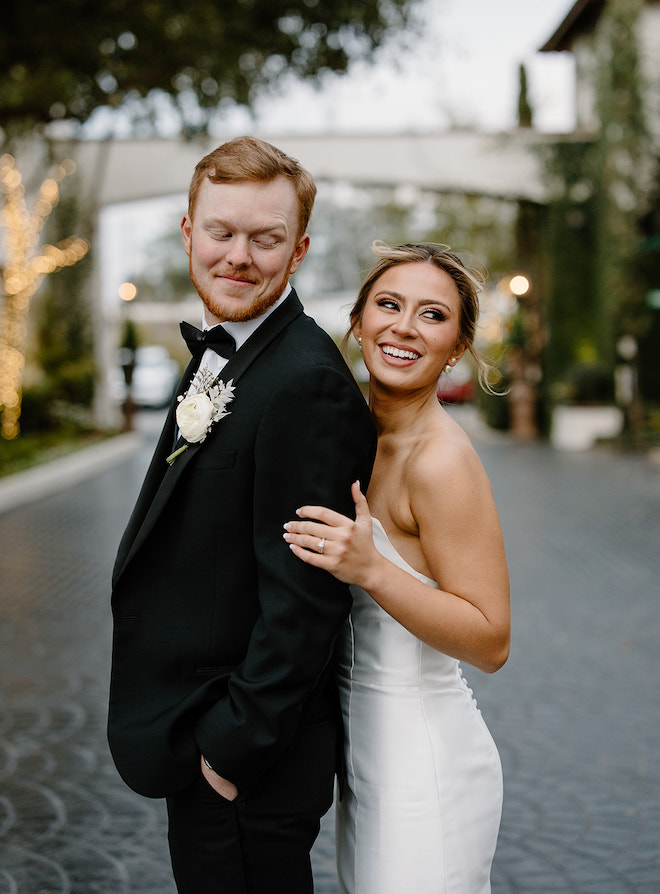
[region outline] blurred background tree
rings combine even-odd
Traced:
[[[88,0],[7,0],[3,7],[3,25],[0,35],[0,126],[9,131],[42,126],[61,119],[84,124],[98,108],[128,106],[142,122],[152,122],[166,104],[178,114],[184,134],[200,132],[227,103],[250,104],[257,92],[277,84],[286,73],[312,79],[327,71],[344,72],[353,59],[369,57],[391,31],[399,31],[409,23],[412,0],[362,0],[357,4],[341,0],[253,0],[237,3],[219,3],[215,0],[112,0],[111,4]]]
[[[96,372],[93,357],[93,338],[89,304],[85,296],[85,288],[90,274],[91,258],[89,253],[80,262],[59,272],[56,276],[48,277],[39,294],[36,324],[37,345],[35,357],[45,375],[41,385],[52,401],[84,407],[91,407]],[[80,225],[76,197],[65,193],[47,226],[47,235],[56,242]]]
[[[520,64],[519,69],[519,84],[518,107],[518,126],[522,128],[531,128],[533,125],[533,110],[529,100],[527,72],[525,65]]]
[[[0,190],[2,194],[2,212],[0,216],[3,237],[4,261],[0,273],[0,283],[4,298],[0,311],[0,435],[7,440],[15,439],[20,431],[25,363],[25,350],[28,332],[27,319],[32,298],[44,278],[49,274],[74,266],[86,256],[89,246],[87,240],[61,233],[55,244],[41,244],[41,232],[60,200],[60,183],[73,169],[63,165],[52,167],[49,175],[41,184],[33,208],[29,208],[21,175],[11,155],[5,153],[0,159]]]

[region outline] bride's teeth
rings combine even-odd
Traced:
[[[383,348],[384,353],[394,356],[401,359],[408,359],[413,360],[418,358],[418,354],[410,351],[405,351],[389,346]]]

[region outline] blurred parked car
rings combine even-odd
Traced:
[[[443,403],[466,403],[472,400],[475,392],[472,369],[467,363],[463,362],[456,365],[449,375],[443,373],[438,383],[437,394],[438,399]]]
[[[147,345],[136,348],[135,356],[135,364],[132,377],[131,392],[132,399],[139,407],[160,408],[168,405],[173,395],[181,374],[178,364],[170,356],[166,348],[159,345]],[[127,392],[124,371],[121,365],[125,358],[125,352],[119,351],[117,361],[117,366],[111,370],[109,377],[109,387],[111,399],[119,404],[125,400]]]

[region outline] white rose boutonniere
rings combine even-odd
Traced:
[[[200,443],[204,441],[213,424],[230,413],[226,408],[233,398],[234,387],[232,379],[226,384],[221,380],[215,380],[207,370],[196,374],[187,393],[178,397],[179,404],[176,411],[176,420],[181,436],[188,442],[166,458],[169,465],[192,444]]]
[[[176,419],[181,434],[188,443],[197,443],[203,441],[206,436],[209,426],[214,415],[214,406],[209,396],[205,393],[191,394],[182,399],[176,411]]]

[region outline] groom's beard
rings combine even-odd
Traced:
[[[190,278],[206,309],[220,322],[245,322],[256,318],[262,315],[279,300],[285,289],[288,282],[290,267],[294,256],[293,252],[280,278],[273,282],[269,291],[259,296],[244,307],[229,309],[224,305],[221,298],[217,299],[211,293],[201,282],[199,277],[193,272],[192,251],[189,261],[189,272]],[[240,275],[240,270],[236,272]]]

